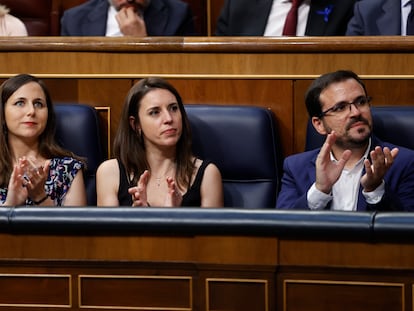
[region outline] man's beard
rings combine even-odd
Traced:
[[[344,149],[356,149],[366,147],[369,141],[372,131],[372,127],[366,119],[361,116],[357,118],[352,118],[350,122],[346,125],[345,130],[345,134],[341,137],[337,137],[335,143],[339,146]],[[365,124],[370,128],[366,131],[365,135],[357,139],[349,135],[349,131],[354,123],[361,122]],[[332,129],[325,124],[324,125],[327,133],[331,133]]]

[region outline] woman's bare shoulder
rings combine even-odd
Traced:
[[[97,174],[102,174],[115,173],[119,172],[119,168],[117,159],[110,159],[106,160],[100,164],[97,170]]]

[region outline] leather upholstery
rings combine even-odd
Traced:
[[[408,239],[411,240],[414,238],[414,213],[395,212],[393,213],[378,213],[375,217],[375,223],[374,232],[376,239],[383,241],[388,241],[392,240],[401,242]]]
[[[379,106],[377,107],[371,107],[374,133],[377,137],[384,141],[397,145],[409,148],[414,150],[414,135],[411,134],[414,132],[414,106]],[[310,150],[321,147],[326,137],[317,133],[309,120],[307,127],[305,150]]]
[[[202,159],[210,159],[217,165],[222,174],[224,191],[224,206],[229,207],[258,208],[274,208],[279,184],[281,153],[275,117],[269,109],[249,106],[222,105],[185,105],[192,129],[193,139],[193,152]]]
[[[10,209],[6,207],[0,207],[0,232],[7,231],[7,228],[9,223],[9,219]]]
[[[53,9],[52,0],[1,0],[1,4],[5,5],[10,9],[10,13],[23,21],[30,36],[45,36],[50,35],[59,36],[59,12],[54,10]]]
[[[105,157],[103,153],[102,144],[98,116],[96,111],[92,106],[80,104],[75,104],[66,103],[54,105],[57,121],[56,140],[60,145],[78,155],[87,159],[87,169],[84,174],[88,200],[88,205],[96,205],[96,186],[95,177],[96,169]]]
[[[324,240],[337,239],[367,241],[372,238],[375,212],[348,213],[331,211],[310,212],[306,211],[288,211],[265,209],[210,208],[206,209],[194,208],[181,208],[177,209],[163,208],[101,207],[64,207],[58,208],[29,207],[25,208],[11,208],[8,215],[9,225],[8,231],[23,233],[94,234],[116,235],[143,234],[158,234],[191,235],[206,234],[262,236],[272,236],[307,239],[320,239]]]
[[[200,234],[215,235],[274,236],[281,238],[287,238],[324,241],[335,240],[373,242],[398,242],[414,241],[414,214],[409,212],[359,212],[355,213],[335,211],[309,211],[287,210],[219,208],[215,209],[185,208],[175,209],[165,208],[97,207],[27,207],[23,208],[5,207],[0,207],[0,232],[15,234],[50,234],[65,235],[69,234],[82,235],[99,235],[114,236],[139,234],[140,235],[151,234],[192,236]]]

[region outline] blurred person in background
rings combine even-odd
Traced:
[[[394,35],[414,35],[414,4],[409,0],[361,0],[356,3],[354,9],[354,16],[349,22],[346,35],[354,36]]]
[[[355,0],[336,1],[328,0],[261,0],[257,1],[245,0],[226,0],[224,4],[217,22],[216,35],[221,36],[340,36],[345,35],[347,25],[353,13],[353,7]],[[293,24],[287,21],[292,20]]]
[[[180,0],[90,0],[80,5],[72,8],[65,11],[61,20],[61,35],[66,36],[138,36],[142,37],[147,36],[186,36],[195,35],[193,16],[188,4]]]
[[[14,16],[10,14],[9,13],[9,9],[5,6],[0,4],[0,36],[26,36],[28,35],[27,30],[24,24],[21,20]]]

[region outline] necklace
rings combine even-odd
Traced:
[[[167,177],[172,170],[173,168],[173,166],[172,166],[170,167],[169,167],[165,174],[161,176],[157,177],[155,177],[155,183],[157,188],[159,188],[161,185],[161,181]]]
[[[155,178],[156,180],[156,185],[159,189],[161,182],[161,178],[163,177],[157,177]]]

